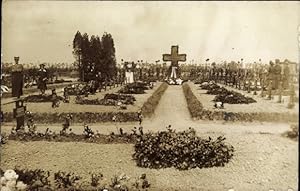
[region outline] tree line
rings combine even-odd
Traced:
[[[116,77],[117,73],[117,67],[115,53],[114,41],[111,34],[105,32],[101,38],[101,40],[99,36],[92,35],[90,38],[87,33],[81,34],[78,30],[74,37],[73,44],[73,54],[76,60],[76,64],[78,68],[80,76],[80,80],[86,82],[92,80],[96,78],[102,80],[112,80]]]

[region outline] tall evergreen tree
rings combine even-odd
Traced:
[[[101,69],[102,69],[101,62],[101,42],[98,36],[96,36],[92,35],[90,41],[90,53],[91,61],[94,66],[93,76],[97,76],[95,75],[99,73],[97,72],[102,72]]]
[[[106,76],[108,79],[112,79],[116,76],[117,72],[116,60],[115,53],[114,41],[111,35],[112,34],[104,33],[101,40],[102,44],[102,65],[103,71]]]
[[[87,33],[83,33],[85,34],[82,37],[82,50],[81,48],[82,54],[82,61],[83,79],[84,77],[83,81],[87,81],[89,80],[87,75],[88,75],[89,72],[91,67],[91,59],[90,44],[89,37]]]
[[[80,76],[80,80],[83,80],[83,72],[82,55],[82,36],[80,32],[78,30],[77,33],[75,35],[73,42],[73,52],[72,52],[76,60],[76,66],[78,67]]]
[[[100,36],[96,36],[97,54],[96,60],[97,60],[95,68],[98,74],[99,71],[101,73],[101,77],[103,77],[104,69],[102,60],[103,58],[102,48],[103,49],[101,41],[99,37]]]
[[[111,35],[105,32],[101,39],[97,36],[92,35],[90,39],[87,33],[81,34],[78,30],[74,37],[73,44],[73,54],[76,60],[76,66],[78,67],[80,75],[80,79],[83,81],[88,81],[92,79],[97,74],[101,71],[101,77],[109,80],[115,78],[117,73],[117,70],[115,52],[114,41]],[[94,69],[91,73],[91,69],[94,65]]]

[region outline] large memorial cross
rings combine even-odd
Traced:
[[[171,61],[171,72],[170,76],[171,78],[175,78],[175,80],[178,76],[177,72],[176,74],[176,69],[178,69],[178,62],[181,61],[186,61],[186,54],[178,54],[178,51],[179,47],[177,46],[172,46],[171,49],[171,54],[163,54],[163,61]]]

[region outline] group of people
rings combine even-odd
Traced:
[[[288,89],[289,85],[292,81],[292,77],[290,69],[290,64],[288,60],[283,61],[285,62],[280,62],[280,60],[276,59],[275,62],[271,61],[267,64],[256,63],[249,65],[251,67],[243,67],[240,62],[235,63],[223,64],[219,64],[213,63],[209,66],[203,66],[192,68],[190,72],[190,77],[200,78],[200,81],[212,81],[221,82],[225,84],[231,84],[237,88],[244,87],[252,83],[258,86],[266,88],[270,85],[273,90],[281,88]]]
[[[21,95],[23,95],[24,77],[24,69],[22,65],[20,64],[19,63],[19,57],[14,57],[15,63],[12,67],[12,91],[12,97],[15,97],[20,98]],[[37,86],[40,91],[42,95],[44,95],[47,88],[48,73],[46,69],[44,64],[42,64],[41,63],[40,68],[38,71],[38,77]]]
[[[269,64],[256,63],[250,64],[246,68],[242,62],[234,62],[218,64],[214,63],[203,65],[196,65],[192,66],[182,65],[180,68],[180,72],[178,71],[179,76],[181,72],[188,80],[199,79],[203,81],[212,80],[226,84],[231,84],[237,87],[245,86],[245,84],[254,83],[263,87],[267,87],[270,85],[272,89],[279,89],[281,86],[284,90],[288,88],[291,81],[290,61],[286,60],[282,63],[277,58],[274,62],[270,60]],[[91,74],[87,76],[89,78],[88,82],[91,93],[95,93],[98,89],[102,89],[102,87],[112,83],[122,83],[122,79],[125,78],[121,68],[115,78],[109,80],[99,73],[97,74]],[[12,93],[13,97],[19,97],[23,94],[22,89],[24,82],[23,66],[19,62],[19,57],[15,57],[15,65],[12,66]],[[155,77],[164,79],[168,73],[168,70],[166,66],[157,64],[150,67],[138,68],[134,74],[140,78]],[[43,96],[47,88],[48,76],[48,72],[44,64],[41,64],[38,71],[37,86]]]

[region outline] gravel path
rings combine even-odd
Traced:
[[[88,143],[79,143],[33,142],[22,142],[10,141],[2,147],[1,156],[1,167],[5,169],[14,167],[16,165],[29,168],[41,168],[52,171],[65,170],[74,172],[81,175],[85,178],[89,178],[88,172],[99,172],[103,173],[105,177],[111,177],[116,174],[125,173],[131,177],[137,177],[142,173],[146,173],[151,184],[151,190],[229,190],[229,189],[250,191],[255,190],[287,190],[290,188],[297,191],[298,181],[298,142],[289,139],[281,136],[281,133],[289,129],[289,124],[259,123],[229,123],[210,121],[192,121],[187,110],[186,103],[181,86],[169,86],[162,98],[155,112],[155,116],[151,119],[143,121],[143,126],[146,131],[153,131],[162,130],[169,124],[178,131],[193,127],[196,129],[198,135],[206,138],[210,136],[214,138],[220,135],[225,135],[227,142],[233,145],[235,149],[235,154],[232,160],[224,167],[219,167],[181,171],[171,168],[158,170],[141,168],[137,167],[131,157],[134,151],[132,144],[114,144],[104,145]],[[98,130],[102,133],[108,133],[116,129],[115,124],[109,123],[102,124],[92,124],[91,127]],[[137,123],[117,124],[128,132]],[[77,124],[72,127],[74,131],[81,133],[83,127]],[[60,130],[60,125],[54,125],[49,128],[56,130]],[[10,126],[5,126],[2,130],[8,131]],[[39,126],[40,130],[48,126]]]
[[[179,126],[186,123],[191,121],[191,118],[187,107],[187,103],[186,103],[184,94],[181,86],[169,86],[168,88],[162,97],[159,104],[156,109],[155,112],[154,116],[152,120],[150,120],[150,123],[155,126],[157,125],[161,127],[164,127],[169,125],[170,124],[176,124],[176,126]]]

